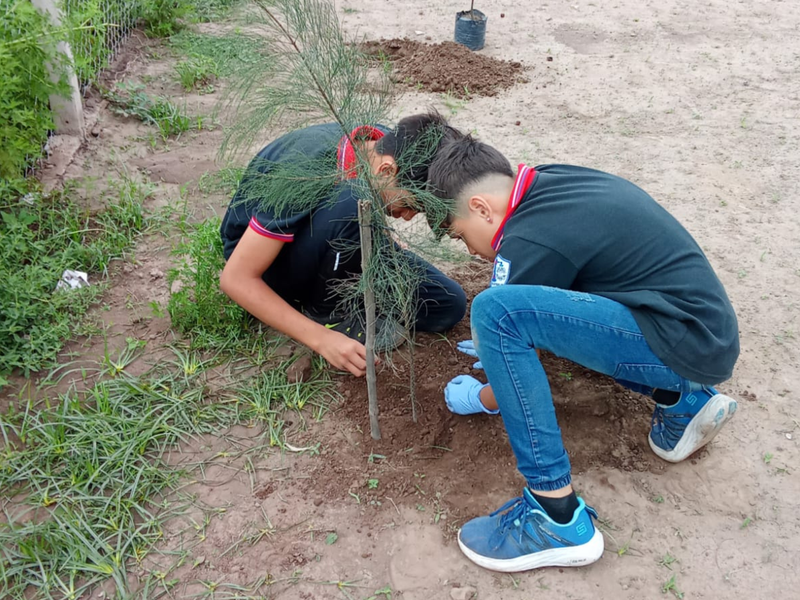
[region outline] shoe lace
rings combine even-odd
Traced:
[[[529,511],[525,501],[522,497],[518,497],[509,501],[490,515],[491,517],[507,511],[502,517],[500,521],[500,534],[504,533],[509,530],[512,526],[516,527],[523,526],[527,515]]]

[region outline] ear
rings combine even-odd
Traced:
[[[385,177],[393,177],[397,175],[398,169],[397,163],[393,157],[387,155],[383,155],[377,171],[378,175]]]
[[[492,221],[493,216],[493,212],[490,204],[485,197],[478,195],[474,195],[469,198],[468,203],[469,212],[482,220]]]

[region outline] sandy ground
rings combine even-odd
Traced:
[[[787,1],[633,2],[596,3],[583,0],[516,5],[487,0],[477,4],[489,17],[485,54],[524,63],[529,80],[493,97],[446,103],[440,95],[405,93],[397,108],[399,116],[437,105],[454,123],[502,149],[514,162],[582,164],[619,174],[642,186],[679,218],[699,241],[726,286],[740,319],[742,354],[733,378],[720,388],[741,400],[738,414],[707,451],[681,465],[665,465],[650,455],[644,468],[615,468],[613,434],[587,428],[565,437],[571,455],[590,444],[598,455],[576,478],[576,486],[602,516],[608,552],[597,564],[581,569],[551,569],[512,576],[490,573],[471,564],[459,552],[452,535],[463,520],[495,508],[521,489],[501,428],[485,418],[453,418],[449,441],[453,456],[479,455],[469,432],[482,427],[500,437],[481,471],[465,471],[447,452],[422,456],[417,464],[399,459],[405,448],[389,440],[375,447],[352,410],[337,411],[291,443],[322,443],[321,456],[265,454],[257,460],[255,482],[222,466],[193,488],[207,505],[227,508],[212,519],[203,542],[192,549],[194,558],[174,573],[183,581],[172,593],[182,599],[208,590],[201,580],[246,586],[260,577],[273,578],[259,593],[280,599],[367,598],[389,585],[396,598],[423,600],[444,598],[637,599],[663,597],[662,587],[672,577],[685,598],[791,598],[800,595],[798,524],[798,438],[800,239],[798,118],[800,111],[800,4]],[[99,137],[91,139],[65,173],[67,177],[105,176],[123,164],[158,183],[154,203],[177,198],[183,184],[196,217],[223,210],[227,197],[200,194],[192,183],[206,170],[214,170],[222,130],[204,131],[153,151],[143,138],[144,126],[112,116],[100,103],[90,109],[99,117]],[[145,319],[125,305],[166,301],[170,246],[161,238],[151,238],[137,248],[137,264],[118,275],[107,299],[113,310],[99,316],[121,337],[132,334],[157,342],[169,338],[168,319]],[[436,42],[452,39],[454,14],[468,3],[349,1],[337,3],[348,30],[373,38],[409,37]],[[180,96],[180,88],[167,76],[171,62],[138,53],[119,77],[151,77],[156,90]],[[409,485],[392,497],[364,486],[368,476],[387,479],[392,469],[403,469]],[[277,530],[254,545],[244,544],[222,557],[223,552],[262,522],[266,513]],[[246,444],[252,432],[243,429],[209,442],[208,456],[232,443]],[[343,485],[327,490],[318,479],[330,465],[345,465]],[[190,112],[210,112],[215,97],[191,95],[186,99]],[[647,416],[638,409],[631,420],[646,447]],[[167,545],[182,544],[177,523]],[[372,451],[389,457],[377,465],[367,459]],[[82,348],[88,357],[99,350],[96,342]],[[430,402],[441,402],[441,388],[431,391]],[[332,546],[324,541],[332,530],[339,536]],[[355,582],[354,587],[336,586],[337,581]]]

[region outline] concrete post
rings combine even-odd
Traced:
[[[68,96],[54,95],[50,96],[50,104],[53,114],[57,134],[84,136],[84,121],[82,101],[77,77],[73,69],[69,66],[67,76],[70,91]],[[40,11],[48,14],[56,28],[61,26],[60,12],[54,0],[31,0],[32,4]],[[58,42],[57,50],[66,56],[71,64],[73,57],[70,47],[66,42]],[[50,76],[53,81],[59,81],[60,74],[50,70]]]

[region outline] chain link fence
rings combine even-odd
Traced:
[[[101,70],[107,67],[109,63],[116,55],[125,39],[136,25],[138,19],[142,16],[143,0],[60,0],[63,23],[67,30],[77,75],[83,89],[94,82]]]

